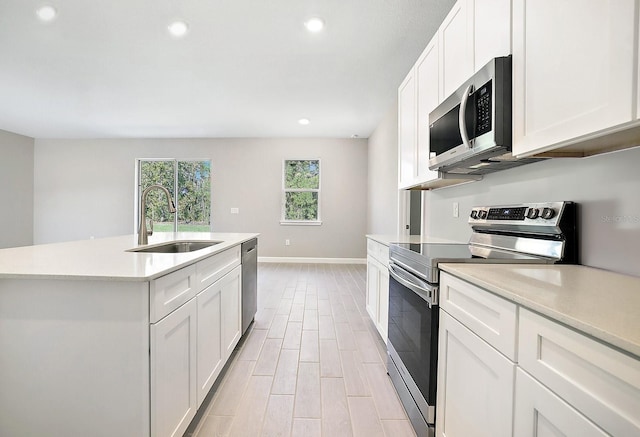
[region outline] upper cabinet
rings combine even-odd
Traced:
[[[636,124],[636,69],[635,24],[637,16],[636,0],[567,0],[560,2],[552,0],[513,0],[513,58],[514,132],[513,155],[526,156],[555,149],[562,152],[578,152],[586,155],[598,152],[597,148],[614,146],[626,136],[637,144],[637,135],[630,134],[629,128]]]
[[[451,178],[429,169],[430,146],[429,141],[429,113],[474,73],[494,57],[509,55],[511,51],[511,0],[461,0],[456,3],[399,88],[398,93],[399,188],[411,188],[428,189],[468,182],[470,178]]]

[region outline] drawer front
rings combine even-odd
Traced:
[[[611,435],[621,436],[640,435],[640,361],[575,331],[528,310],[521,308],[520,315],[519,344],[519,363],[522,368]]]
[[[155,323],[171,312],[178,308],[196,295],[199,290],[196,281],[196,265],[189,266],[154,280],[150,284],[150,322]]]
[[[232,270],[241,263],[241,247],[239,245],[234,247],[200,261],[196,265],[196,273],[199,290],[203,290],[210,285]]]
[[[389,252],[389,248],[385,245],[373,240],[369,239],[367,241],[367,253],[375,259],[385,266],[388,266]]]
[[[517,311],[516,305],[481,288],[457,278],[442,271],[440,285],[440,307],[451,315],[488,343],[513,361],[516,361],[516,345]]]

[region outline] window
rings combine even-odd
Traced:
[[[175,215],[169,212],[166,197],[160,190],[151,190],[147,196],[147,217],[152,220],[154,232],[173,232],[177,231],[194,232],[211,232],[211,162],[207,160],[196,160],[156,159],[145,160],[139,159],[137,163],[137,194],[136,213],[135,224],[137,233],[140,200],[144,189],[152,185],[160,185],[168,189],[172,196],[176,209]]]
[[[320,160],[285,160],[283,168],[283,187],[282,210],[281,224],[321,224],[320,215]]]

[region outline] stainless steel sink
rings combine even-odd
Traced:
[[[221,243],[221,241],[174,241],[166,243],[152,246],[148,246],[127,250],[130,252],[155,253],[185,253],[200,250]]]

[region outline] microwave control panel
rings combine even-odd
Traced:
[[[477,89],[474,94],[475,98],[476,117],[476,130],[475,137],[491,131],[492,123],[492,83],[489,81],[481,87]]]

